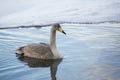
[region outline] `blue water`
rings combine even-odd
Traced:
[[[55,78],[58,80],[120,80],[120,29],[120,25],[117,26],[104,24],[105,25],[93,24],[61,24],[64,30],[67,34],[68,35],[64,35],[61,33],[57,32],[57,46],[58,50],[61,54],[63,56],[63,60],[59,61],[43,61],[35,60],[27,58],[20,58],[19,60],[17,56],[16,58],[16,50],[20,47],[30,43],[36,42],[44,42],[49,43],[50,30],[51,26],[43,27],[39,29],[33,28],[26,28],[10,29],[6,29],[0,30],[0,80],[51,80],[51,79],[55,80]]]

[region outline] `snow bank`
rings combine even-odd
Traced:
[[[109,22],[120,22],[120,0],[1,0],[0,3],[0,24],[3,25],[13,25],[30,24],[47,24],[57,22],[78,22],[83,23],[81,22],[87,23],[104,22],[108,21]]]

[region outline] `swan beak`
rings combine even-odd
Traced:
[[[62,33],[66,35],[66,34],[63,30]]]
[[[63,33],[64,34],[66,34],[62,28],[61,27],[57,30]]]

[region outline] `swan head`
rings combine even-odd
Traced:
[[[66,34],[62,28],[59,23],[55,23],[54,25],[53,23],[54,30],[56,30],[64,34]]]

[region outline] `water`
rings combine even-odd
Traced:
[[[67,35],[57,32],[57,46],[59,51],[63,57],[63,60],[53,61],[40,61],[27,58],[20,58],[16,57],[16,50],[20,47],[27,44],[35,42],[44,42],[49,43],[50,30],[50,26],[39,28],[41,29],[31,28],[26,28],[10,29],[6,29],[0,30],[0,80],[51,80],[51,79],[55,80],[55,78],[58,80],[120,80],[120,62],[119,64],[120,58],[120,25],[118,24],[61,24],[61,25],[67,34]]]

